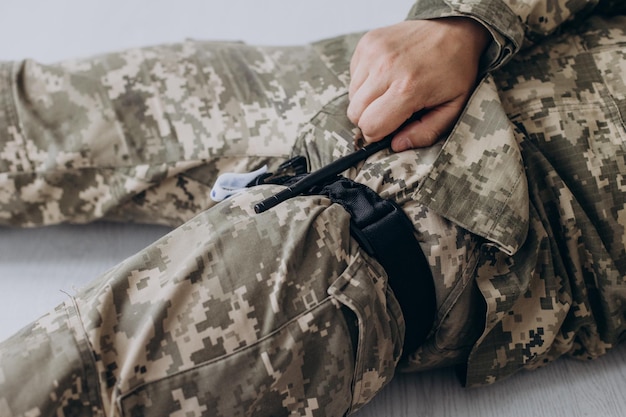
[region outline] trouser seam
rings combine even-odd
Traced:
[[[66,305],[65,309],[67,314],[70,328],[80,355],[83,372],[87,387],[87,392],[91,407],[92,415],[97,416],[103,416],[105,412],[104,406],[101,395],[102,392],[97,369],[93,348],[90,343],[82,321],[79,308],[74,296],[67,294],[70,299],[72,304],[71,308]]]

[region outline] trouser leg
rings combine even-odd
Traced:
[[[321,197],[297,197],[262,215],[254,215],[252,205],[278,188],[259,187],[239,195],[199,215],[112,270],[80,292],[68,303],[0,346],[0,415],[89,415],[104,412],[108,415],[304,415],[340,416],[364,404],[391,379],[402,345],[403,324],[398,305],[386,284],[385,273],[376,262],[365,256],[350,237],[348,213],[341,207]],[[348,317],[358,317],[358,342],[353,347]]]
[[[85,222],[101,218],[178,225],[212,205],[208,191],[218,173],[226,171],[248,171],[268,163],[271,168],[289,156],[301,126],[317,113],[323,105],[345,91],[346,79],[338,75],[338,71],[345,71],[354,39],[347,37],[337,57],[322,54],[312,46],[284,47],[254,47],[239,43],[189,41],[185,43],[133,50],[45,66],[32,61],[0,64],[0,223],[5,225],[32,226],[65,222]]]
[[[251,196],[255,190],[205,212],[107,274],[78,295],[0,346],[0,414],[82,415],[136,412],[144,415],[208,410],[215,415],[268,415],[301,414],[340,415],[365,403],[391,378],[401,348],[402,316],[379,265],[362,254],[349,238],[348,216],[341,208],[320,203],[315,197],[296,199],[262,217],[253,217]],[[335,57],[323,56],[319,48],[269,49],[249,60],[253,51],[242,45],[206,45],[185,63],[186,54],[198,45],[193,43],[156,50],[150,49],[46,67],[32,63],[2,67],[2,83],[10,88],[15,107],[2,106],[2,194],[8,196],[0,215],[6,225],[31,225],[110,218],[178,224],[209,204],[203,201],[204,189],[220,171],[245,169],[289,155],[304,120],[317,114],[322,105],[345,93],[345,78],[335,72],[347,49],[340,44]],[[351,326],[345,317],[358,317],[358,341],[353,345]],[[276,80],[275,73],[286,70],[298,76]],[[210,65],[198,64],[204,54],[218,58]],[[226,77],[209,77],[216,67],[225,71]],[[198,116],[195,111],[221,115],[216,119]],[[255,81],[242,87],[234,78]],[[165,65],[167,51],[176,56]],[[189,80],[200,71],[206,78]],[[205,98],[212,91],[216,103]],[[163,71],[171,73],[154,82]],[[256,96],[263,91],[265,102]]]

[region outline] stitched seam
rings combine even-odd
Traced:
[[[91,410],[99,412],[95,415],[100,416],[104,415],[105,410],[101,395],[102,389],[98,374],[93,347],[90,342],[82,320],[80,310],[75,297],[65,293],[70,299],[75,310],[75,317],[72,316],[67,307],[65,308],[69,323],[77,321],[77,325],[70,325],[75,342],[79,350],[82,364],[90,363],[90,368],[83,366],[84,374],[88,383],[95,383],[95,389],[89,389],[89,396],[91,401],[97,403],[97,408]],[[83,337],[78,337],[77,333],[80,328]],[[90,375],[87,375],[89,369],[91,369]]]
[[[141,390],[152,385],[186,374],[195,370],[202,369],[246,351],[257,346],[267,340],[284,331],[290,326],[304,316],[311,313],[313,311],[323,307],[332,301],[331,297],[329,296],[311,308],[305,310],[290,320],[284,323],[273,331],[260,338],[253,343],[229,353],[209,360],[200,364],[194,365],[186,369],[178,371],[172,374],[157,378],[155,380],[142,383],[132,388],[127,392],[119,396],[117,400],[119,409],[122,410],[122,404],[124,400]]]

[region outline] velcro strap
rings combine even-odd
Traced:
[[[368,187],[344,177],[337,177],[336,181],[327,184],[319,188],[311,190],[310,194],[326,195],[332,202],[342,205],[351,215],[351,232],[362,248],[382,265],[388,276],[389,284],[401,307],[407,328],[404,343],[404,355],[411,354],[426,340],[434,323],[436,311],[436,299],[433,279],[429,264],[415,236],[413,224],[400,207],[391,200],[384,199]]]

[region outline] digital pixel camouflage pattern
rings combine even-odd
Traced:
[[[155,163],[153,182],[129,180],[147,169],[136,163],[114,169],[115,164],[87,167],[86,174],[72,168],[86,155],[83,165],[94,165],[99,153],[91,151],[98,137],[77,140],[78,152],[63,144],[49,163],[55,168],[23,169],[32,157],[25,155],[23,161],[7,158],[6,164],[13,170],[8,187],[37,191],[12,193],[5,213],[7,224],[28,226],[63,221],[84,221],[98,217],[159,222],[176,225],[193,218],[160,241],[104,276],[51,314],[4,343],[2,348],[1,411],[8,415],[36,414],[58,409],[64,415],[97,412],[145,415],[207,410],[214,415],[341,415],[366,403],[391,379],[401,352],[404,324],[395,299],[386,285],[385,272],[349,238],[349,219],[343,209],[315,196],[293,199],[262,216],[253,215],[252,204],[272,190],[249,191],[205,212],[211,204],[206,195],[218,171],[255,169],[260,162],[275,165],[292,152],[306,155],[314,169],[352,150],[353,128],[346,117],[347,62],[358,35],[316,43],[296,57],[301,68],[305,55],[318,75],[328,68],[327,77],[309,90],[310,98],[300,98],[284,124],[295,123],[297,113],[303,114],[298,131],[273,153],[263,144],[276,139],[274,129],[258,127],[256,136],[239,139],[240,152],[230,155],[219,127],[225,122],[214,120],[217,138],[209,128],[203,145],[214,158],[201,159],[187,171],[158,172],[169,165]],[[400,201],[423,231],[428,252],[443,279],[438,295],[442,301],[463,292],[467,304],[472,294],[469,281],[458,281],[463,262],[458,261],[475,243],[472,235],[415,204],[409,197],[436,158],[439,146],[417,152],[378,155],[350,174],[382,194]],[[223,55],[248,59],[246,67],[263,67],[255,61],[293,51],[211,43],[184,47],[199,49],[196,55],[226,51],[208,69],[222,65],[222,79],[231,80]],[[88,68],[122,61],[130,54],[151,56],[149,49],[49,67],[28,62],[42,73],[68,71],[64,77],[75,77],[76,68]],[[258,112],[268,113],[276,110],[251,103],[249,110],[238,96],[227,108],[251,125]],[[151,131],[152,117],[128,110],[125,102],[108,112],[123,114],[137,131]],[[345,314],[358,317],[358,348],[354,353]],[[102,88],[98,81],[79,83],[75,96],[88,96]],[[472,343],[458,346],[456,330],[446,358],[458,359]],[[69,85],[57,94],[38,92],[67,106]],[[477,333],[481,321],[453,323],[456,328]],[[47,130],[42,128],[24,148],[36,150]],[[124,156],[128,149],[120,144],[107,152],[119,151],[119,160],[145,156]],[[61,137],[80,135],[83,130],[69,124]],[[173,54],[181,45],[160,48],[158,56]],[[301,83],[302,76],[288,75],[281,83]],[[33,395],[18,395],[30,384],[39,387]],[[14,68],[14,79],[24,79],[24,65]],[[157,145],[151,158],[169,158]],[[95,180],[83,177],[93,170],[100,191],[93,191]],[[33,97],[20,97],[27,112]],[[82,111],[99,117],[101,111],[86,107]],[[15,133],[26,116],[14,119]],[[78,340],[60,352],[54,347]],[[184,58],[178,55],[174,62],[184,66]],[[19,147],[8,140],[4,149]],[[32,353],[22,350],[24,344],[32,346]],[[127,186],[142,183],[147,190]],[[66,359],[49,361],[52,354]],[[128,88],[141,83],[129,79]],[[266,116],[268,125],[279,123]],[[29,122],[36,130],[36,116]],[[286,109],[287,103],[271,104]],[[49,369],[37,365],[45,360]],[[455,308],[462,315],[468,308]],[[39,75],[29,85],[47,76]],[[284,100],[296,100],[283,93]],[[24,367],[33,371],[22,375]]]
[[[624,338],[625,261],[624,218],[625,58],[626,18],[591,16],[594,8],[623,12],[622,2],[498,1],[425,1],[417,2],[409,18],[469,15],[488,26],[494,38],[483,64],[493,72],[482,81],[450,136],[429,149],[377,154],[345,174],[399,203],[412,221],[435,278],[438,312],[433,332],[425,344],[398,365],[404,330],[401,312],[380,265],[361,251],[350,237],[348,213],[321,197],[296,197],[259,216],[252,211],[253,203],[279,189],[276,185],[250,189],[216,206],[207,196],[217,173],[249,171],[267,163],[271,170],[292,154],[304,154],[313,170],[352,150],[353,127],[346,117],[348,65],[358,34],[293,48],[259,48],[235,43],[187,42],[50,65],[29,62],[0,64],[0,222],[15,227],[101,219],[150,222],[178,226],[175,230],[73,295],[68,302],[0,345],[0,416],[60,415],[344,415],[364,405],[391,379],[397,366],[405,372],[455,364],[465,365],[467,385],[491,384],[519,370],[537,367],[565,354],[588,359],[600,355]]]
[[[487,304],[485,330],[469,354],[466,384],[471,386],[492,383],[522,368],[535,368],[565,354],[580,358],[596,358],[625,338],[624,300],[626,296],[624,220],[625,119],[626,23],[624,2],[505,1],[506,8],[495,2],[418,0],[408,18],[469,15],[486,24],[495,38],[487,53],[485,65],[495,70],[475,94],[414,199],[486,240],[480,251],[474,278]],[[414,366],[409,363],[406,369],[417,369],[423,364],[418,354]],[[470,203],[458,204],[459,196]],[[602,13],[613,15],[603,19]]]

